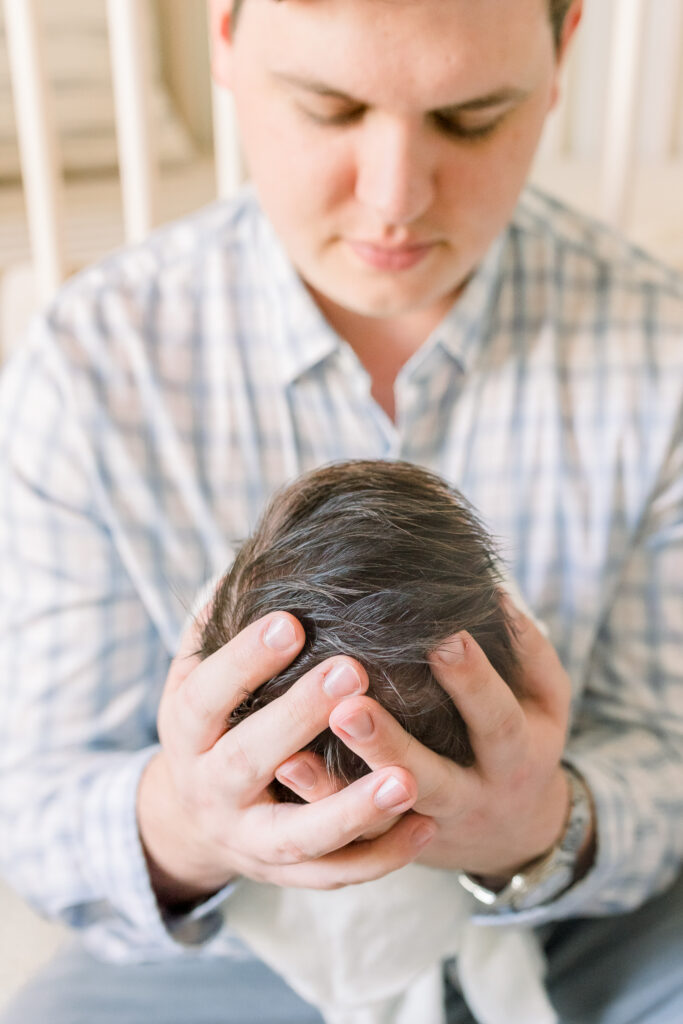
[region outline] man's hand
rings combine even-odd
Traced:
[[[251,692],[290,663],[304,644],[304,629],[290,614],[274,613],[250,625],[223,648],[202,662],[194,654],[199,645],[198,625],[187,631],[167,679],[157,718],[162,751],[151,760],[141,780],[138,797],[138,825],[155,892],[163,906],[181,908],[221,888],[235,875],[291,886],[331,888],[379,877],[413,860],[434,834],[434,826],[417,815],[403,816],[418,796],[415,781],[406,768],[382,768],[348,787],[308,805],[279,804],[268,791],[277,767],[327,727],[329,715],[354,693],[363,694],[369,681],[361,665],[347,657],[332,657],[307,673],[286,693],[228,731],[227,722],[231,712]],[[357,838],[380,830],[397,815],[403,815],[395,826],[375,840],[353,844]],[[300,773],[306,766],[304,755],[299,755]]]
[[[414,810],[435,820],[437,834],[419,859],[422,863],[445,868],[458,868],[484,877],[491,887],[504,884],[517,869],[549,850],[561,835],[568,812],[569,794],[566,778],[560,766],[567,730],[570,699],[570,682],[551,644],[528,618],[514,611],[525,689],[524,698],[516,699],[470,635],[463,632],[444,644],[431,658],[432,670],[465,719],[476,760],[471,768],[463,768],[434,753],[410,737],[387,712],[367,696],[352,697],[332,710],[330,722],[331,729],[374,770],[400,765],[417,781],[418,795]],[[320,798],[327,792],[323,781],[319,781],[312,791]],[[286,764],[277,775],[285,782]]]

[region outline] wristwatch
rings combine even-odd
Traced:
[[[492,910],[526,910],[543,904],[553,899],[570,886],[574,877],[579,853],[582,849],[590,831],[593,813],[591,796],[585,781],[570,765],[562,764],[569,780],[571,801],[569,813],[563,834],[553,848],[518,871],[504,888],[497,892],[486,887],[477,876],[459,872],[458,879],[460,884],[480,902]]]

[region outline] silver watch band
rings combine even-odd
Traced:
[[[553,848],[518,871],[504,888],[497,892],[488,888],[475,876],[462,872],[458,876],[460,884],[482,904],[493,910],[524,910],[541,905],[555,898],[570,886],[575,874],[578,856],[589,834],[593,816],[591,796],[585,781],[570,765],[563,764],[570,786],[570,808],[563,834]]]

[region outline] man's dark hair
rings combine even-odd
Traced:
[[[512,627],[501,599],[499,563],[490,538],[465,499],[436,475],[406,462],[348,461],[310,472],[276,494],[219,586],[201,638],[200,657],[208,657],[254,620],[277,609],[291,612],[304,626],[306,641],[300,654],[287,668],[255,691],[229,716],[229,728],[280,695],[308,670],[331,655],[345,654],[356,658],[369,673],[368,694],[383,704],[409,733],[438,753],[467,766],[474,758],[461,715],[429,670],[428,654],[454,633],[466,629],[482,647],[490,662],[516,693],[520,693],[520,676]],[[330,774],[347,783],[370,771],[366,764],[327,728],[308,747],[324,758]],[[281,799],[293,799],[290,791],[275,785]]]
[[[562,30],[565,18],[573,0],[548,0],[549,13],[553,31],[553,35],[556,49],[558,48],[561,38]],[[238,22],[240,10],[245,0],[234,0],[232,11],[232,30],[235,31]]]

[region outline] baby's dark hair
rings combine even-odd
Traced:
[[[368,694],[382,704],[408,732],[434,751],[466,766],[474,760],[463,718],[431,672],[427,655],[457,631],[467,630],[481,646],[491,664],[517,694],[521,684],[513,628],[501,598],[501,575],[494,545],[467,500],[436,475],[406,462],[345,461],[310,472],[274,495],[252,536],[243,544],[230,570],[219,584],[209,619],[203,628],[200,657],[208,657],[254,620],[274,610],[287,610],[303,624],[306,638],[302,651],[289,666],[246,698],[229,717],[229,728],[283,693],[305,672],[331,655],[346,654],[358,660],[369,673]],[[327,728],[308,747],[324,758],[330,774],[347,783],[370,771],[367,765]],[[298,799],[277,781],[273,787],[281,800]]]

